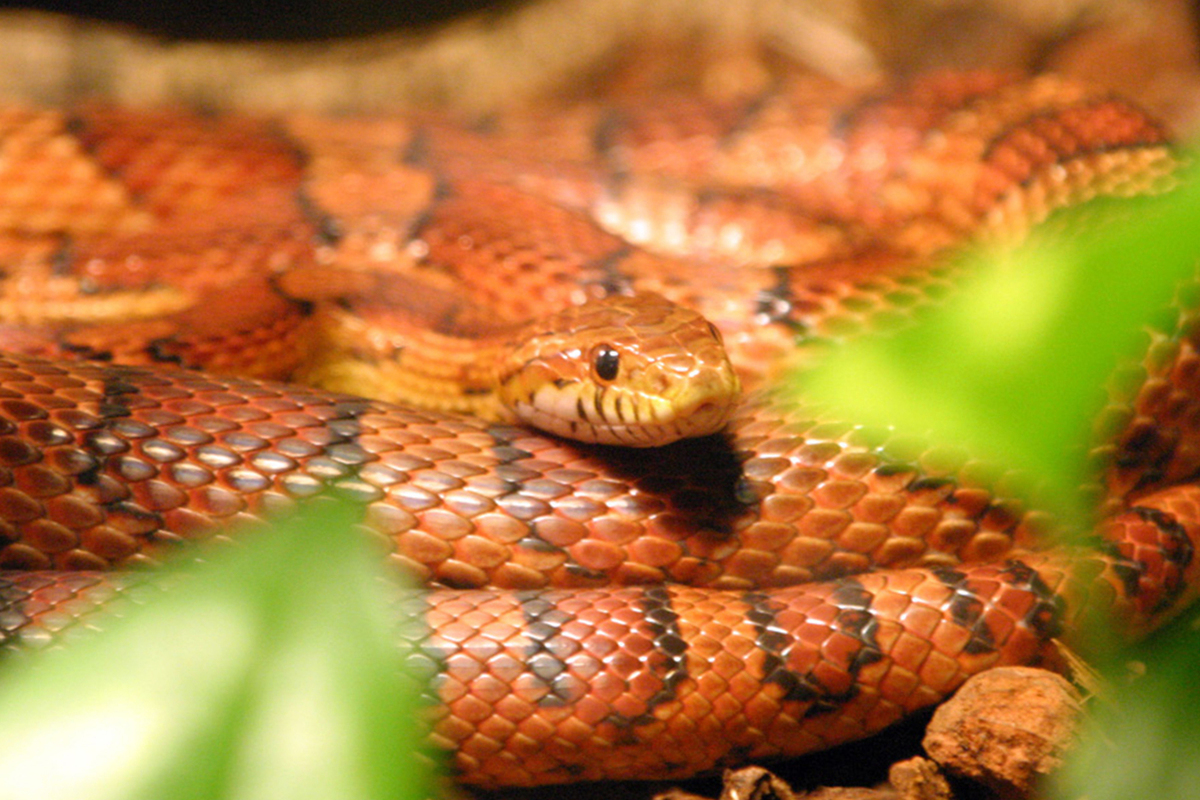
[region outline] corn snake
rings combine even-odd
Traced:
[[[456,751],[462,780],[484,786],[623,777],[676,777],[730,762],[804,752],[876,730],[952,691],[969,673],[997,664],[1033,662],[1091,606],[1112,606],[1134,629],[1148,626],[1191,594],[1196,489],[1164,480],[1193,470],[1184,422],[1146,435],[1144,420],[1172,403],[1187,405],[1195,351],[1183,332],[1149,371],[1110,483],[1135,497],[1105,523],[1106,546],[1087,554],[1031,553],[1038,517],[986,489],[968,460],[888,459],[886,442],[777,398],[757,395],[734,412],[725,436],[638,453],[583,447],[507,425],[301,389],[103,364],[47,364],[14,355],[3,365],[4,567],[33,570],[5,575],[7,633],[13,641],[44,631],[45,604],[85,610],[113,590],[98,568],[165,557],[179,539],[201,538],[335,484],[364,503],[366,523],[391,542],[393,561],[456,590],[430,595],[431,650],[445,666],[436,688],[445,706],[434,737]],[[948,279],[930,261],[977,230],[1020,226],[1092,193],[1138,192],[1154,183],[1173,161],[1160,130],[1129,105],[1047,78],[1021,84],[990,76],[936,76],[892,93],[825,99],[806,83],[731,109],[664,103],[645,112],[582,109],[554,139],[541,122],[485,133],[393,120],[255,122],[100,109],[62,118],[13,111],[4,130],[29,173],[2,174],[6,262],[29,270],[6,281],[7,347],[55,357],[71,352],[279,377],[326,368],[294,365],[313,318],[389,316],[386,304],[338,302],[326,309],[309,279],[394,259],[424,268],[421,301],[449,331],[485,325],[484,312],[450,303],[465,282],[486,299],[513,298],[512,306],[575,302],[574,294],[645,288],[699,309],[720,328],[749,384],[760,381],[775,354],[804,339],[840,336],[872,317],[915,303]],[[155,313],[129,324],[58,328],[57,303],[101,317],[126,291]],[[220,295],[245,299],[255,324],[231,343]],[[479,255],[512,271],[454,275],[452,265]],[[692,278],[679,241],[699,242],[704,282]],[[351,327],[335,348],[339,360],[370,337]],[[681,191],[701,175],[720,191]],[[133,189],[113,194],[113,175]],[[78,166],[86,153],[104,168]]]

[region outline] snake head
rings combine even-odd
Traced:
[[[613,296],[572,307],[534,322],[515,340],[500,369],[498,391],[501,401],[521,421],[560,436],[586,442],[640,447],[659,446],[682,438],[714,434],[725,425],[735,405],[741,386],[716,328],[703,317],[656,294],[643,292],[630,296]]]

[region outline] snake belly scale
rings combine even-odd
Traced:
[[[147,577],[118,568],[168,559],[185,541],[212,538],[295,505],[331,486],[362,504],[364,521],[398,565],[431,581],[424,651],[436,665],[434,739],[451,751],[459,779],[479,787],[685,775],[747,760],[799,754],[872,733],[948,695],[971,674],[1001,664],[1041,662],[1085,614],[1107,609],[1134,635],[1155,625],[1195,595],[1200,492],[1184,479],[1196,472],[1194,324],[1155,334],[1140,390],[1114,400],[1116,431],[1105,478],[1110,494],[1094,548],[1040,550],[1043,516],[1004,496],[1002,476],[955,452],[914,449],[894,435],[828,419],[802,402],[757,390],[723,418],[723,432],[642,450],[582,444],[473,414],[469,398],[418,410],[410,388],[452,384],[482,337],[590,299],[645,291],[700,312],[718,328],[743,382],[755,388],[796,345],[839,338],[938,296],[954,272],[937,254],[972,237],[1022,228],[1094,194],[1134,194],[1158,187],[1176,162],[1161,130],[1129,104],[1055,78],[936,75],[888,90],[852,91],[801,79],[757,97],[717,104],[682,97],[527,118],[468,131],[431,120],[245,119],[94,107],[66,114],[13,108],[0,114],[0,341],[9,354],[0,360],[0,629],[9,648],[54,637]],[[382,401],[337,393],[346,377],[383,358],[411,380]],[[335,390],[260,381],[299,376]]]

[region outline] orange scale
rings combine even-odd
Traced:
[[[491,704],[481,698],[481,693],[475,682],[472,682],[470,693],[464,695],[447,704],[454,716],[476,727],[493,714]],[[505,693],[501,690],[500,697]]]
[[[796,531],[799,536],[817,539],[832,540],[853,521],[852,515],[842,510],[815,508],[800,519],[796,525]]]
[[[761,685],[756,685],[754,692],[746,695],[742,700],[742,717],[749,726],[763,730],[769,729],[779,718],[780,703],[778,699],[768,696]],[[730,688],[735,688],[733,683]]]
[[[1006,586],[1000,586],[991,599],[989,612],[987,618],[990,625],[999,624],[999,620],[992,619],[1002,614],[1007,620],[1009,626],[1016,622],[1026,619],[1033,610],[1039,606],[1040,601],[1036,595],[1028,590],[1021,588]]]

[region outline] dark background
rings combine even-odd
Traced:
[[[484,8],[501,9],[519,4],[522,0],[432,0],[403,2],[395,0],[168,0],[38,0],[22,2],[0,0],[0,9],[37,9],[62,12],[98,20],[133,24],[164,37],[229,41],[248,40],[300,40],[359,35],[390,30],[431,26],[459,15]]]

